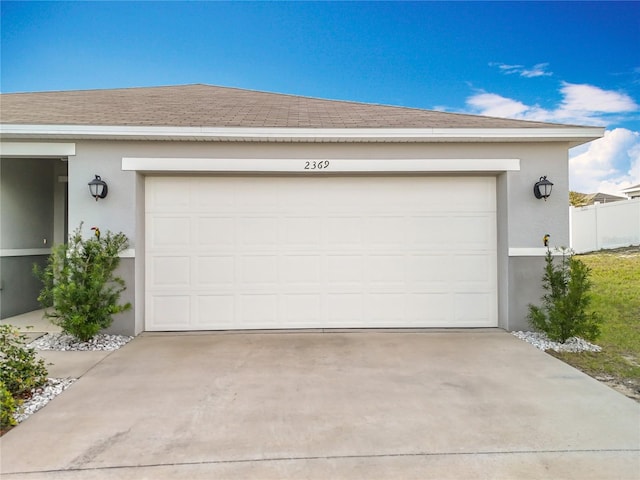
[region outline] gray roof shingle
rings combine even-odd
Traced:
[[[181,127],[232,127],[335,128],[339,129],[360,128],[540,128],[566,127],[566,125],[450,113],[410,108],[321,99],[199,84],[177,86],[1,94],[0,98],[0,123],[22,125],[156,126]]]

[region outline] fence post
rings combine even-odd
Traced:
[[[595,251],[598,251],[600,248],[600,236],[599,238],[600,233],[598,227],[598,223],[599,207],[600,203],[598,202],[594,202],[594,216],[595,238]]]

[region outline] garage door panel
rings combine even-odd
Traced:
[[[450,316],[453,304],[453,296],[449,293],[445,291],[439,293],[420,293],[407,295],[407,316],[412,325],[429,326],[440,326],[450,321]]]
[[[373,326],[391,326],[401,324],[405,319],[405,297],[404,293],[380,293],[373,295],[368,295],[366,309],[365,308],[366,317],[370,319]]]
[[[195,258],[196,280],[195,287],[210,286],[233,286],[235,279],[236,260],[234,256],[199,256]]]
[[[359,288],[362,284],[363,278],[364,259],[362,255],[335,255],[329,254],[326,257],[327,271],[327,281],[329,285],[353,284],[357,284]]]
[[[280,281],[285,284],[312,284],[316,289],[321,281],[322,273],[322,259],[317,255],[284,255],[280,260]]]
[[[458,177],[454,179],[447,177],[430,178],[428,188],[423,188],[425,184],[424,177],[409,177],[406,181],[404,186],[406,191],[400,204],[405,211],[415,210],[415,206],[419,205],[421,210],[425,212],[441,213],[445,206],[447,211],[458,213],[476,209],[489,210],[496,207],[492,200],[494,186],[489,183],[483,183],[476,178],[464,177]],[[389,199],[393,202],[393,198]]]
[[[361,217],[336,217],[330,216],[325,219],[325,239],[326,245],[330,248],[352,247],[361,248],[364,234],[362,225],[363,221]]]
[[[163,212],[182,211],[189,210],[191,206],[191,190],[192,182],[187,178],[181,178],[147,177],[145,193],[146,197],[146,203],[145,208],[147,212]]]
[[[282,295],[280,304],[281,318],[285,326],[291,328],[309,328],[316,327],[322,322],[322,296],[318,294],[287,294]]]
[[[404,287],[405,279],[405,257],[402,255],[373,255],[366,258],[366,265],[365,274],[372,284],[387,283],[401,283]]]
[[[321,241],[322,227],[321,223],[318,218],[310,217],[286,217],[281,219],[279,227],[280,235],[280,242],[288,246],[298,246],[307,247],[312,246],[316,247],[320,245]]]
[[[148,177],[146,187],[146,326],[147,330],[356,327],[475,326],[496,326],[496,250],[495,179],[478,177],[248,177]]]
[[[278,244],[278,218],[273,217],[241,217],[237,219],[238,237],[238,241],[240,245],[251,246],[273,246]]]
[[[184,248],[191,244],[191,221],[190,217],[185,215],[179,216],[174,215],[172,216],[156,215],[151,222],[147,232],[147,236],[150,241],[148,247],[152,249],[163,248],[167,249]]]
[[[197,245],[199,248],[212,249],[229,248],[234,246],[236,242],[235,221],[234,217],[225,217],[195,216]]]
[[[488,288],[493,280],[493,271],[490,258],[486,255],[475,254],[477,255],[456,255],[453,259],[451,272],[454,281],[467,283],[472,282],[484,284],[484,288]]]
[[[477,292],[462,293],[454,294],[454,320],[462,326],[485,326],[491,316],[496,314],[493,307],[494,300],[493,297],[489,292],[485,293]]]
[[[412,217],[409,223],[409,236],[412,246],[418,249],[426,250],[433,249],[441,249],[450,247],[455,248],[451,241],[456,237],[449,232],[450,224],[457,220],[454,218],[444,217],[435,214],[428,216],[416,216]]]
[[[366,220],[365,235],[368,244],[372,246],[384,246],[397,248],[405,245],[406,232],[405,221],[404,217],[390,216],[374,216]]]
[[[280,191],[267,182],[257,182],[253,181],[249,178],[236,178],[231,181],[234,188],[236,201],[235,206],[235,211],[239,213],[248,212],[264,212],[268,213],[279,210],[282,196],[286,194],[286,190]],[[229,189],[222,186],[221,191],[226,191]],[[246,194],[249,189],[251,194]],[[259,202],[255,201],[259,198]]]
[[[276,288],[278,281],[278,258],[274,255],[249,255],[240,258],[240,272],[239,283],[242,285],[255,285],[260,284],[270,286]]]
[[[439,215],[415,217],[410,221],[411,227],[410,236],[413,246],[423,250],[436,249],[459,250],[462,244],[465,248],[481,249],[489,251],[494,249],[495,227],[494,217],[480,214],[472,215],[444,216]]]
[[[327,294],[325,302],[327,315],[326,323],[328,327],[351,327],[363,324],[364,320],[363,305],[364,297],[360,292],[348,293],[342,293],[336,292]]]
[[[179,330],[189,328],[192,319],[191,310],[191,300],[189,295],[163,295],[158,294],[147,297],[146,306],[148,310],[148,315],[151,315],[154,320],[154,324],[160,329],[175,329]]]
[[[152,258],[149,267],[151,271],[150,277],[152,281],[151,287],[165,287],[188,288],[191,284],[191,258],[188,256],[161,256],[157,255]]]
[[[460,216],[451,222],[451,226],[447,231],[447,239],[465,248],[492,250],[495,239],[495,222],[493,216],[479,214],[471,216]]]
[[[407,279],[409,283],[413,285],[420,284],[432,285],[433,284],[441,284],[450,282],[452,278],[452,258],[447,252],[434,252],[430,254],[408,256],[406,260],[407,266]]]
[[[344,206],[348,204],[355,206],[354,211],[366,211],[375,199],[369,200],[362,195],[362,185],[355,185],[346,178],[337,177],[333,182],[324,182],[327,184],[322,186],[323,194],[323,204],[327,211],[338,213],[344,211]],[[309,188],[313,188],[312,184]]]
[[[195,296],[196,309],[195,322],[195,326],[206,328],[213,324],[220,325],[220,328],[232,329],[237,328],[236,324],[235,303],[235,295],[230,294],[228,295],[199,295]]]
[[[284,182],[279,184],[278,192],[278,203],[277,207],[278,211],[284,212],[294,215],[298,214],[303,215],[309,215],[309,213],[317,211],[318,207],[326,204],[325,198],[328,196],[317,187],[318,183],[321,179],[307,178],[305,182]]]
[[[278,317],[278,295],[274,294],[243,294],[238,296],[239,314],[239,323],[236,328],[274,328],[276,325],[284,323]]]
[[[199,179],[192,179],[193,183],[190,192],[194,192],[193,198],[189,210],[195,213],[210,211],[213,206],[215,206],[216,211],[228,213],[236,215],[237,209],[237,199],[232,185],[227,185],[226,188],[210,188],[208,178],[204,177]],[[165,188],[171,188],[170,186]]]
[[[477,178],[469,177],[458,177],[455,189],[450,189],[450,194],[447,200],[447,209],[451,208],[452,210],[462,212],[470,210],[478,210],[483,211],[490,210],[495,208],[495,185],[489,182],[477,181]],[[446,188],[447,181],[443,179],[445,181],[439,186]]]

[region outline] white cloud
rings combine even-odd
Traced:
[[[471,108],[471,113],[490,116],[535,121],[551,122],[559,120],[554,117],[553,111],[547,110],[537,105],[527,105],[519,101],[493,93],[481,92],[467,98],[466,102]]]
[[[509,75],[516,74],[526,78],[533,78],[543,76],[552,76],[553,73],[546,70],[549,65],[548,63],[539,63],[530,68],[527,68],[522,65],[514,65],[492,62],[491,61],[490,66],[497,66],[501,70],[503,74]]]
[[[474,110],[480,111],[484,115],[497,117],[520,118],[528,113],[529,107],[522,103],[496,94],[488,93],[482,93],[473,96],[467,99],[467,104],[471,106]]]
[[[527,78],[531,78],[543,76],[552,76],[554,73],[546,71],[547,66],[548,68],[548,63],[541,63],[534,65],[532,69],[523,69],[520,75]]]
[[[604,90],[594,86],[586,84],[572,84],[564,82],[560,91],[564,97],[561,105],[557,112],[564,114],[566,111],[570,116],[573,112],[590,113],[619,113],[636,111],[639,107],[630,96],[619,92]]]
[[[485,115],[536,121],[596,125],[608,125],[618,120],[617,116],[622,114],[636,111],[640,108],[630,96],[624,93],[604,89],[586,84],[572,84],[563,82],[560,92],[563,98],[557,108],[551,109],[546,109],[536,105],[527,105],[519,101],[492,93],[480,92],[473,95],[466,100],[473,113]]]
[[[591,125],[609,125],[628,117],[629,113],[638,111],[639,105],[627,94],[586,84],[574,84],[563,82],[559,91],[562,97],[556,108],[544,108],[537,104],[531,105],[495,93],[479,92],[467,98],[468,113],[474,113],[488,116],[557,123]],[[623,128],[615,128],[606,132],[603,138],[569,150],[570,189],[587,193],[603,192],[620,195],[620,190],[640,183],[640,133]],[[497,66],[507,72],[515,73],[521,71],[522,66],[501,64]]]
[[[621,195],[620,190],[640,183],[640,133],[622,128],[617,128],[605,132],[605,136],[586,145],[570,150],[569,168],[570,176],[570,186],[572,190],[588,193],[602,192]]]

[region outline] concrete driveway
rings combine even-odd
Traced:
[[[640,405],[501,330],[462,331],[317,333],[145,334],[103,359],[53,402],[2,438],[2,475],[7,479],[120,479],[305,478],[498,479],[559,478],[632,479],[640,478]]]

